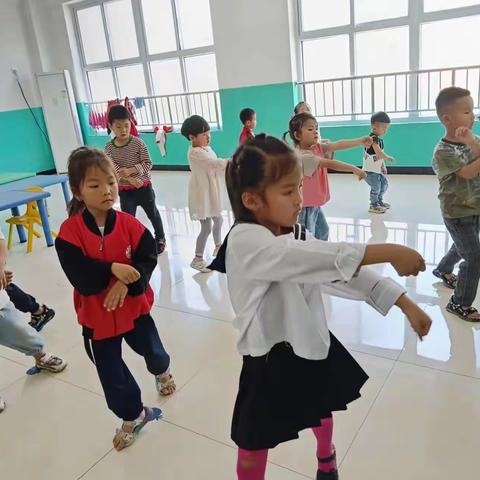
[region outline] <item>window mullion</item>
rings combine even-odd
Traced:
[[[173,20],[177,47],[177,51],[180,51],[182,48],[181,36],[180,31],[178,14],[177,9],[177,4],[176,0],[171,0]]]
[[[110,40],[110,36],[109,34],[104,5],[104,2],[101,2],[100,6],[103,24],[104,26],[104,32],[106,40],[107,50],[109,57],[109,62],[111,66],[114,84],[115,92],[117,97],[120,97],[120,92],[116,69],[115,69],[113,65],[113,58]]]
[[[141,61],[143,68],[147,92],[147,96],[153,96],[154,94],[150,70],[148,63],[148,58],[146,34],[144,26],[143,15],[141,4],[141,0],[132,0],[132,6],[138,47]]]

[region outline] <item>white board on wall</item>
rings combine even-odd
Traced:
[[[42,73],[36,75],[39,89],[42,101],[43,111],[57,172],[62,173],[67,173],[67,164],[68,158],[72,150],[83,144],[80,125],[69,71],[65,70],[63,72],[53,73]]]

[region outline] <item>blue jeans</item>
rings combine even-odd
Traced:
[[[371,188],[370,197],[370,202],[371,206],[380,206],[383,202],[383,197],[388,188],[388,182],[386,176],[380,173],[370,172],[366,172],[367,176],[366,181]]]
[[[20,352],[28,356],[33,356],[43,351],[44,344],[41,335],[26,322],[22,315],[14,306],[10,301],[6,306],[0,309],[0,345],[2,345]]]
[[[478,286],[480,281],[480,264],[479,260],[480,252],[480,216],[469,216],[455,219],[444,218],[444,222],[451,237],[454,243],[450,249],[437,266],[438,270],[443,273],[451,273],[456,263],[462,260],[459,267],[457,283],[453,298],[454,302],[467,307],[472,305],[477,293]]]
[[[313,234],[315,238],[325,241],[329,240],[328,239],[329,233],[329,227],[321,207],[304,207],[301,211],[299,217],[299,223],[303,226]]]

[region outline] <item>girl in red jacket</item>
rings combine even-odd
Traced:
[[[145,407],[142,402],[140,389],[122,358],[121,350],[123,338],[135,352],[144,357],[148,371],[154,375],[159,395],[171,395],[176,388],[169,370],[170,359],[163,346],[150,313],[153,302],[153,292],[149,285],[150,276],[157,264],[157,257],[155,241],[149,231],[131,215],[112,209],[118,195],[118,185],[112,163],[100,150],[81,147],[72,152],[69,159],[68,170],[70,186],[74,196],[70,207],[69,218],[63,223],[55,244],[62,268],[74,288],[74,303],[79,322],[82,326],[85,346],[88,355],[96,367],[108,406],[123,422],[113,438],[115,449],[120,450],[132,444],[139,431],[150,421],[159,419],[163,414],[159,408]]]

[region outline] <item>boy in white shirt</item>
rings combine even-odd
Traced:
[[[367,175],[366,182],[371,186],[369,212],[383,214],[390,208],[390,204],[383,202],[383,196],[388,188],[387,171],[384,161],[395,162],[394,158],[388,155],[384,151],[384,143],[382,138],[388,131],[391,121],[388,115],[384,112],[378,112],[371,116],[371,131],[370,136],[373,140],[373,145],[365,149],[363,163],[363,169]]]

